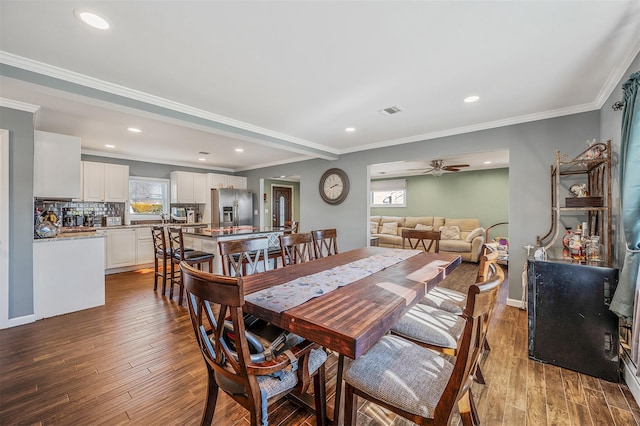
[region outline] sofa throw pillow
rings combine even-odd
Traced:
[[[384,223],[382,226],[381,233],[384,234],[397,235],[397,231],[398,223],[396,222],[390,222],[388,223]]]
[[[445,225],[440,227],[441,237],[442,240],[460,240],[460,229],[458,226],[452,225],[454,226],[449,226]]]
[[[419,223],[415,225],[415,230],[420,230],[431,231],[433,230],[433,226],[428,225],[424,225]]]
[[[370,233],[373,234],[377,234],[378,232],[378,223],[376,222],[371,221],[370,224]]]
[[[482,235],[485,232],[483,228],[479,227],[480,228],[476,228],[470,232],[466,238],[466,242],[472,242],[473,239],[477,237]]]

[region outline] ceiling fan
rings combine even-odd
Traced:
[[[431,168],[425,170],[422,174],[430,173],[434,176],[441,176],[444,171],[457,172],[463,167],[469,167],[468,164],[444,165],[444,160],[431,160],[430,164]],[[410,170],[424,170],[420,168],[421,169],[407,169]]]

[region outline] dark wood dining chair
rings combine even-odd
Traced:
[[[314,259],[313,244],[313,239],[310,233],[292,233],[292,234],[279,235],[282,262],[284,267],[285,266],[306,262]]]
[[[226,240],[218,241],[219,250],[222,261],[222,269],[223,275],[230,276],[245,276],[269,270],[269,243],[268,238],[264,237],[251,238],[234,240]]]
[[[164,227],[160,226],[153,226],[151,229],[154,248],[154,291],[157,291],[158,279],[162,277],[162,295],[164,295],[166,290],[166,282],[170,271],[169,262],[170,252],[167,246]],[[162,269],[160,266],[160,261],[162,261]]]
[[[440,231],[426,230],[419,230],[408,228],[404,228],[402,231],[402,248],[405,249],[407,244],[411,249],[421,249],[426,252],[431,251],[431,248],[435,245],[433,252],[439,253],[439,245],[441,237]]]
[[[299,223],[298,221],[289,220],[284,222],[285,232],[286,233],[298,233]]]
[[[314,244],[314,248],[315,258],[320,258],[333,255],[338,254],[337,241],[337,229],[325,229],[323,230],[317,230],[311,231],[312,236]]]
[[[420,303],[450,312],[460,316],[464,309],[466,302],[466,294],[462,292],[440,286],[438,286],[427,293]],[[497,264],[498,256],[498,252],[488,252],[480,257],[479,268],[476,277],[476,283],[484,281],[488,278],[490,269]]]
[[[214,254],[207,252],[190,249],[185,249],[184,244],[183,232],[181,227],[167,227],[171,263],[170,278],[170,287],[169,298],[173,299],[174,285],[178,285],[179,289],[178,305],[182,305],[184,284],[183,283],[182,274],[178,266],[183,260],[190,265],[195,265],[200,269],[204,264],[208,264],[209,271],[213,271],[213,264]]]
[[[495,306],[499,289],[504,280],[504,275],[498,266],[499,271],[492,279],[470,286],[463,315],[464,327],[456,348],[457,355],[453,363],[434,352],[399,336],[387,335],[382,338],[367,352],[348,366],[345,373],[345,425],[355,425],[357,413],[356,395],[366,399],[420,425],[447,425],[456,405],[460,413],[463,425],[472,425],[480,423],[471,391],[472,376],[477,366],[481,351],[482,334],[486,333],[482,320]]]
[[[268,421],[268,406],[294,390],[302,394],[306,392],[313,381],[315,412],[318,426],[326,424],[325,362],[327,358],[326,352],[313,342],[304,340],[294,346],[285,346],[270,359],[259,362],[252,361],[248,336],[243,319],[244,291],[242,277],[229,277],[217,275],[195,269],[183,261],[179,266],[183,274],[190,317],[196,339],[207,368],[208,378],[206,401],[201,420],[201,425],[212,425],[219,389],[224,392],[250,412],[251,425],[266,425]]]

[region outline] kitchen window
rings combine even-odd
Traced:
[[[396,179],[394,180],[385,180],[371,181],[370,185],[371,193],[371,207],[406,207],[406,179]]]
[[[137,177],[131,177],[129,180],[129,208],[130,220],[160,220],[168,213],[169,207],[169,179],[164,179]]]

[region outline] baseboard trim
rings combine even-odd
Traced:
[[[624,352],[622,358],[624,368],[623,373],[624,380],[637,403],[640,405],[640,382],[638,377],[636,376],[635,371],[636,369],[633,364],[628,358]]]
[[[523,309],[523,304],[522,300],[518,299],[512,299],[508,298],[505,305]]]

